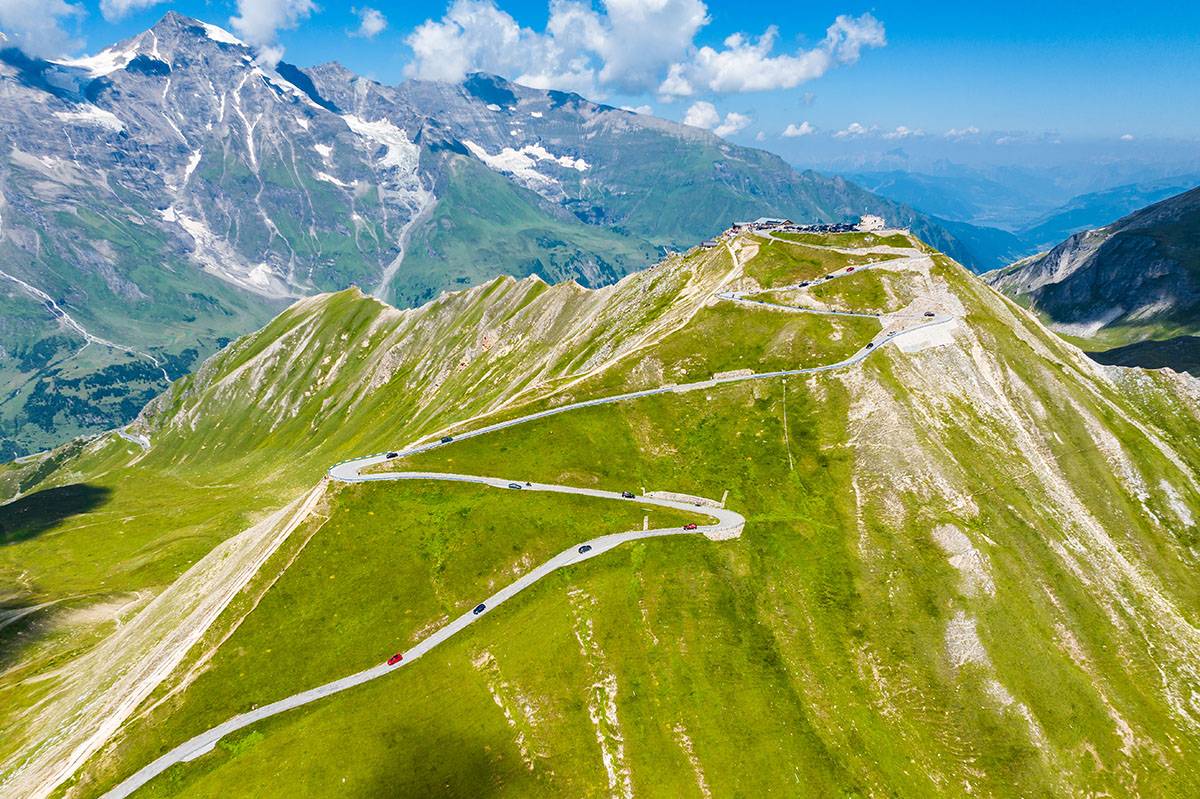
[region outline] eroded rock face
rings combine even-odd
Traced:
[[[1090,335],[1107,326],[1133,323],[1195,325],[1200,317],[1200,278],[1195,268],[1200,241],[1200,189],[1194,189],[1137,211],[1107,227],[1075,234],[1045,254],[1021,262],[1008,269],[993,273],[989,280],[996,287],[1012,295],[1027,297],[1034,307],[1061,325],[1071,326],[1072,332]]]

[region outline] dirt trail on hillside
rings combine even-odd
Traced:
[[[304,496],[214,548],[129,621],[92,651],[53,674],[39,676],[59,683],[41,702],[26,710],[5,735],[17,736],[27,744],[16,748],[22,754],[0,765],[0,795],[8,797],[40,797],[49,795],[106,743],[128,717],[176,667],[264,563],[310,514],[326,491],[324,481]]]

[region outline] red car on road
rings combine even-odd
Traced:
[[[688,523],[683,526],[683,530],[696,530],[698,526],[696,523]]]
[[[403,653],[396,653],[387,660],[387,665],[391,666],[395,665],[403,660]]]
[[[849,273],[855,271],[855,267],[851,267],[853,266],[846,268],[846,272]]]

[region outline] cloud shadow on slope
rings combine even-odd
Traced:
[[[31,539],[53,530],[70,518],[93,511],[107,502],[112,492],[110,488],[84,483],[76,483],[68,485],[42,490],[0,506],[0,546],[8,545]]]

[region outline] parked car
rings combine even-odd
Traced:
[[[699,526],[695,523],[688,523],[683,526],[683,530],[696,530]]]
[[[935,316],[934,312],[928,311],[924,313],[924,317],[931,318]]]
[[[403,653],[396,653],[387,660],[387,665],[391,666],[395,665],[403,660]]]
[[[399,456],[399,453],[394,451],[390,451],[386,453],[386,459],[393,459]]]
[[[440,439],[440,443],[444,444],[453,441],[453,437],[451,436],[444,436]]]
[[[511,489],[521,489],[522,485],[518,483],[512,482],[514,483],[509,483],[508,486]]]
[[[621,496],[624,498],[631,499],[635,497],[634,493],[626,490],[621,492]]]
[[[473,615],[478,615],[486,610],[486,605],[482,602],[473,609]]]
[[[578,552],[581,554],[591,551],[592,545],[585,544],[578,547]]]

